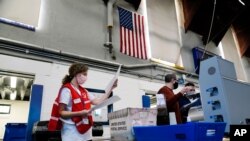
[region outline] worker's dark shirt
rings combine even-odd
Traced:
[[[179,101],[179,106],[181,110],[180,110],[182,118],[182,123],[186,123],[187,122],[187,118],[190,107],[188,108],[184,108],[183,106],[187,104],[191,103],[189,99],[186,97],[184,96],[180,98]]]

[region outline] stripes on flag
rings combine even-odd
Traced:
[[[120,7],[118,7],[120,24],[120,52],[127,55],[141,59],[147,59],[147,50],[145,38],[144,21],[144,17],[134,12],[131,12]]]

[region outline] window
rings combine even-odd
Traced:
[[[0,22],[12,25],[23,28],[31,30],[35,30],[35,26],[36,28],[38,24],[39,14],[40,10],[41,0],[21,0],[23,1],[17,0],[0,0]]]
[[[33,83],[34,77],[32,76],[27,76],[21,75],[17,73],[10,72],[0,71],[0,100],[14,100],[29,101],[30,99],[30,95],[31,87]]]

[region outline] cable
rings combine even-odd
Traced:
[[[207,49],[207,45],[209,41],[212,29],[213,25],[214,17],[215,13],[216,3],[218,1],[214,0],[214,4],[213,9],[211,22],[209,31],[207,40],[203,51],[202,56],[200,61],[203,60],[205,54]],[[194,75],[190,74],[190,76],[187,75],[186,78],[190,78]],[[195,73],[197,71],[198,67],[198,65],[195,69]]]
[[[213,27],[213,23],[215,12],[216,4],[216,0],[214,0],[214,6],[212,16],[210,27],[209,31],[208,36],[205,47],[204,48],[203,54],[201,58],[202,59],[203,59],[206,51],[207,45],[209,41],[211,33],[212,27]]]

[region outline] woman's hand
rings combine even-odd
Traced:
[[[89,110],[84,110],[80,111],[81,116],[86,117],[90,114],[91,114],[91,111]]]
[[[105,92],[106,94],[100,97],[98,97],[91,101],[91,104],[96,105],[100,104],[101,103],[109,97],[112,92],[113,89],[117,87],[118,80],[117,78],[111,88],[112,89],[108,91],[110,92]]]

